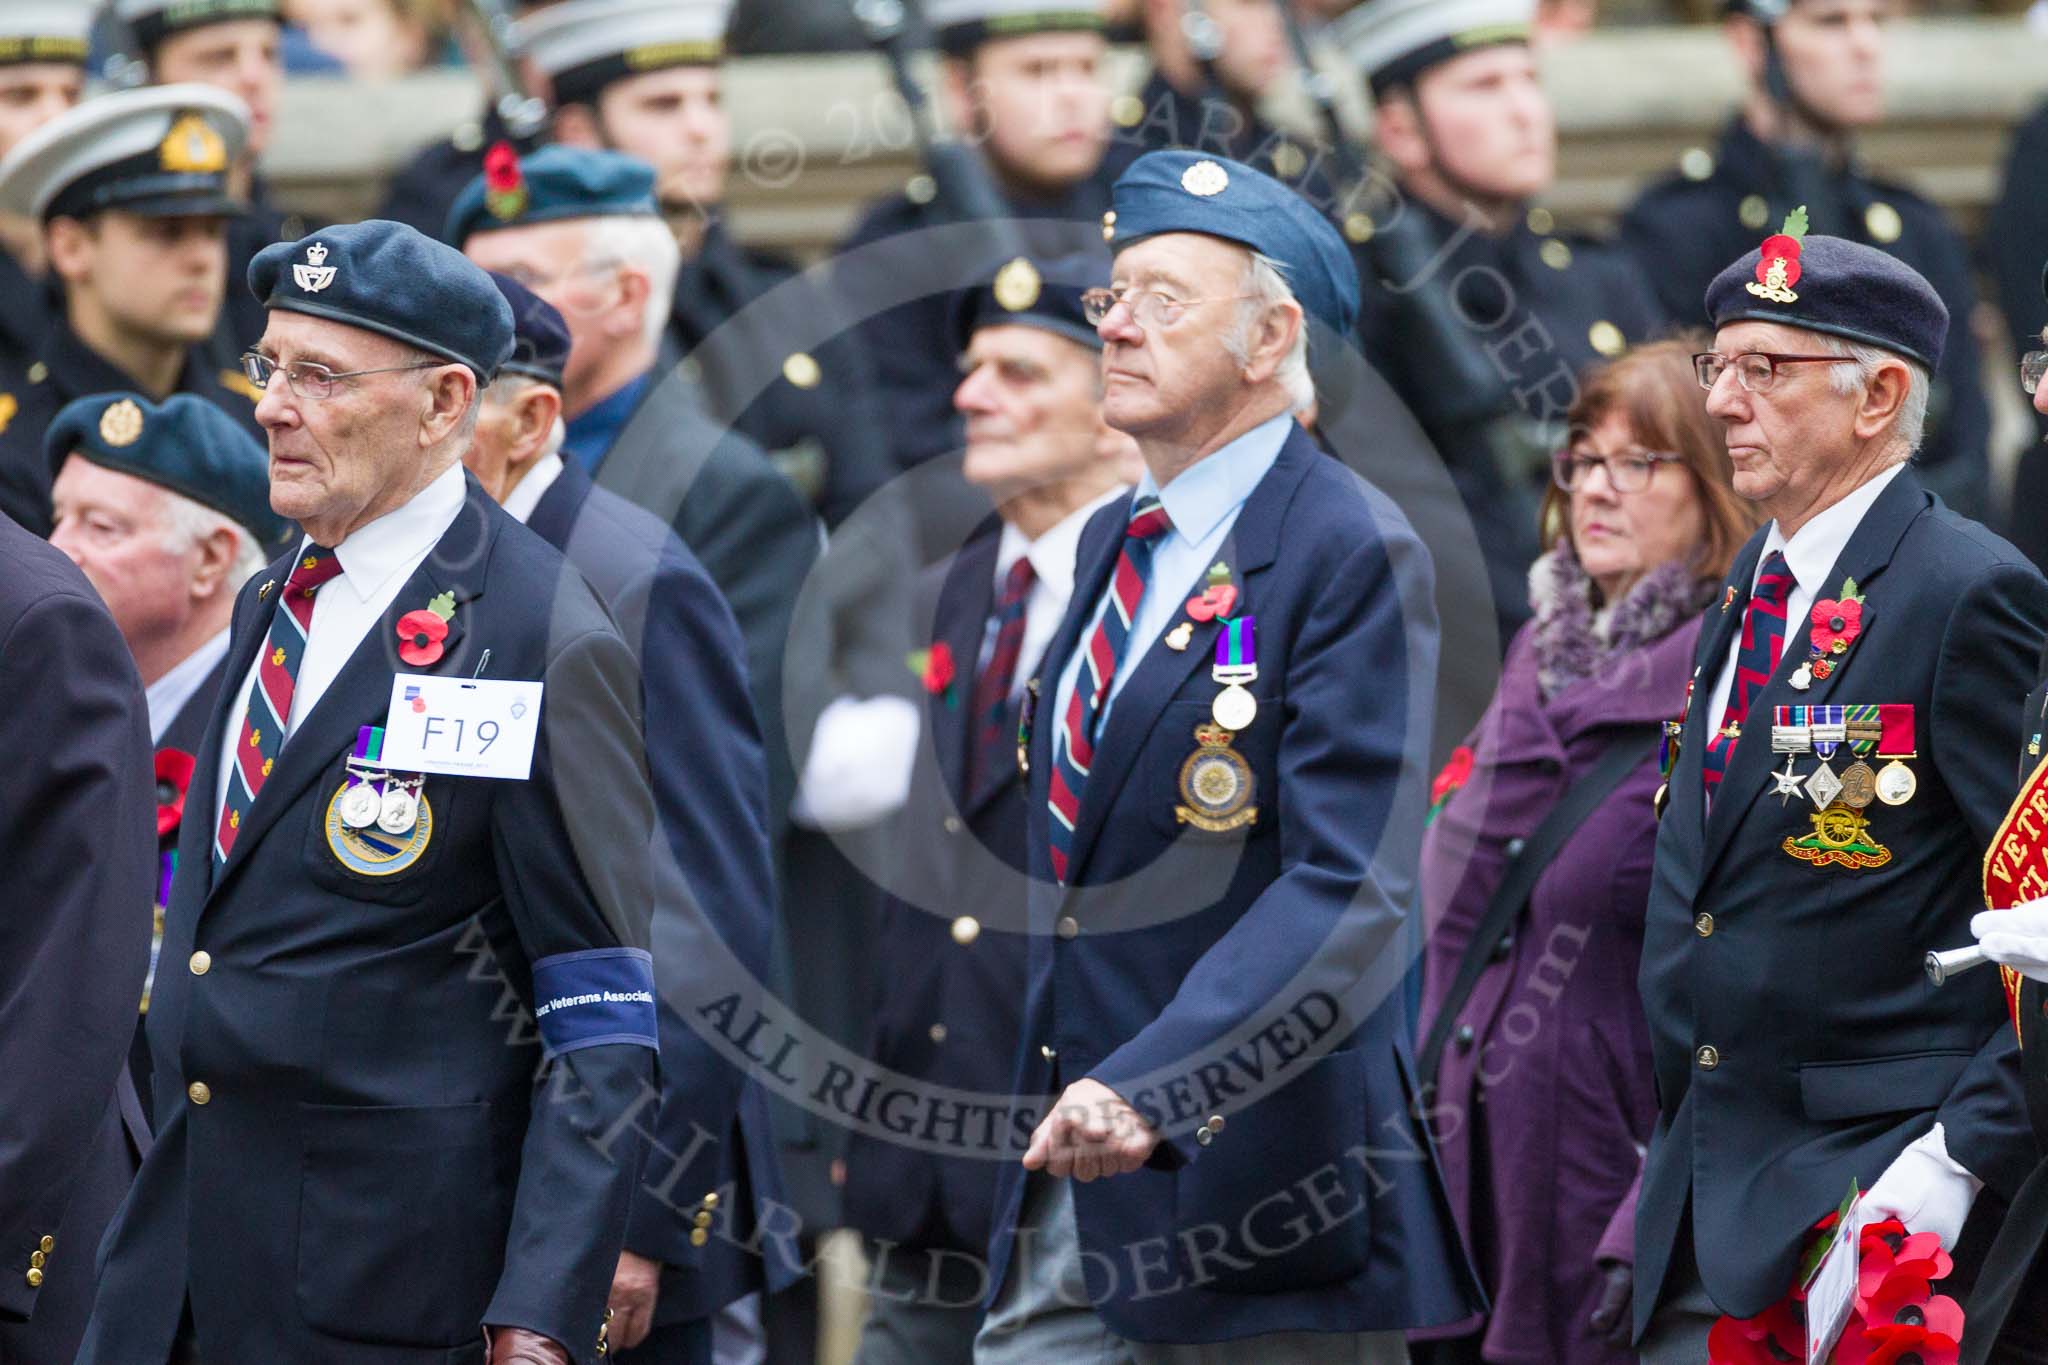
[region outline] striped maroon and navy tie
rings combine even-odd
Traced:
[[[1126,647],[1132,623],[1148,584],[1156,542],[1173,528],[1163,505],[1155,496],[1135,505],[1128,523],[1121,553],[1112,577],[1110,597],[1089,640],[1068,707],[1054,734],[1052,771],[1049,784],[1051,864],[1057,880],[1065,883],[1072,843],[1104,704]]]
[[[311,544],[291,572],[270,625],[249,700],[217,826],[213,863],[216,872],[225,862],[252,805],[270,773],[285,740],[295,686],[307,644],[316,588],[342,573],[342,566],[332,550]]]
[[[1756,586],[1744,613],[1734,681],[1721,722],[1702,751],[1702,777],[1710,801],[1728,766],[1754,696],[1766,686],[1780,662],[1787,633],[1787,602],[1795,580],[1782,552],[1774,552],[1764,560]]]
[[[976,732],[968,763],[966,796],[973,801],[1000,770],[1000,757],[1006,745],[1013,745],[1016,732],[1010,698],[1024,639],[1028,598],[1035,584],[1035,572],[1028,557],[1020,556],[1009,570],[993,615],[997,626],[993,650],[976,680],[971,703]]]

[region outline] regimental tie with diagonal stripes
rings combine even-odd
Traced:
[[[995,606],[994,619],[997,629],[990,657],[976,678],[971,704],[975,730],[969,757],[965,794],[970,802],[976,799],[998,769],[1004,747],[1012,743],[1017,729],[1009,697],[1020,658],[1026,623],[1026,608],[1036,575],[1028,556],[1020,556],[1007,572],[1003,590]]]
[[[1762,564],[1758,580],[1743,617],[1735,675],[1722,719],[1702,752],[1702,776],[1709,802],[1727,769],[1754,696],[1765,688],[1780,662],[1787,633],[1787,603],[1795,579],[1782,552],[1773,552]]]
[[[340,574],[342,566],[332,550],[311,544],[291,572],[272,619],[259,662],[217,826],[213,862],[216,873],[228,857],[240,829],[284,745],[295,686],[307,644],[316,589]]]
[[[1134,505],[1111,582],[1110,597],[1091,634],[1068,706],[1054,734],[1052,770],[1049,785],[1051,865],[1058,881],[1066,882],[1071,848],[1106,698],[1127,644],[1131,625],[1148,584],[1156,542],[1173,528],[1162,503],[1154,496]]]

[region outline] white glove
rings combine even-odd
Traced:
[[[905,698],[886,695],[867,699],[837,698],[820,714],[792,808],[792,819],[806,827],[827,831],[856,829],[874,823],[897,811],[907,799],[918,750],[921,716],[916,704]]]
[[[1876,1222],[1888,1217],[1899,1219],[1909,1233],[1930,1232],[1938,1236],[1943,1247],[1952,1251],[1983,1183],[1948,1155],[1942,1123],[1936,1122],[1931,1131],[1907,1147],[1863,1196],[1861,1204],[1866,1222]]]
[[[2048,982],[2048,900],[2036,900],[2008,910],[1982,912],[1973,917],[1970,928],[1988,957],[2037,981]]]

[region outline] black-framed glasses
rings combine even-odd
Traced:
[[[242,371],[249,383],[260,391],[267,390],[273,377],[282,372],[291,391],[303,400],[320,401],[331,397],[338,381],[379,374],[394,373],[441,367],[449,361],[426,361],[403,366],[378,368],[338,373],[316,363],[304,362],[282,364],[257,352],[246,352],[241,357]]]
[[[1084,291],[1081,296],[1084,315],[1091,325],[1100,326],[1120,302],[1126,306],[1140,328],[1170,326],[1179,321],[1187,309],[1208,303],[1243,300],[1257,296],[1245,294],[1191,299],[1177,299],[1151,290],[1121,289],[1098,287]]]
[[[1768,393],[1777,380],[1778,367],[1789,364],[1814,363],[1841,364],[1847,359],[1839,355],[1799,355],[1750,352],[1729,357],[1714,353],[1700,353],[1693,357],[1697,379],[1701,388],[1712,391],[1722,374],[1732,368],[1741,387],[1752,394]]]
[[[2030,396],[2037,394],[2044,379],[2048,374],[2048,350],[2027,352],[2020,360],[2020,381],[2024,392]]]
[[[1610,489],[1617,493],[1629,494],[1642,491],[1650,485],[1658,465],[1679,461],[1678,453],[1641,450],[1633,450],[1610,456],[1603,456],[1586,451],[1568,449],[1554,453],[1552,459],[1554,483],[1566,493],[1579,491],[1594,468],[1604,469]]]

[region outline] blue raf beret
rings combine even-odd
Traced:
[[[1019,325],[1050,331],[1097,351],[1104,345],[1095,327],[1086,320],[1081,299],[1084,290],[1108,285],[1111,265],[1102,253],[1079,253],[1041,261],[1019,256],[1000,268],[987,284],[958,293],[953,308],[953,329],[956,348],[964,351],[976,330],[986,326]]]
[[[249,287],[268,308],[299,312],[374,332],[472,368],[480,385],[489,383],[512,348],[513,322],[510,309],[486,272],[454,249],[401,224],[381,219],[327,229],[296,242],[272,244],[254,258],[248,272]]]
[[[1332,224],[1297,193],[1267,175],[1236,161],[1185,150],[1151,151],[1134,162],[1113,185],[1113,209],[1104,219],[1104,236],[1117,251],[1154,234],[1196,232],[1238,243],[1279,263],[1287,282],[1305,311],[1341,336],[1349,332],[1357,316],[1360,283],[1352,255]]]
[[[1802,208],[1788,218],[1785,229],[1718,275],[1706,292],[1706,309],[1714,328],[1742,321],[1774,323],[1831,335],[1898,353],[1933,370],[1940,364],[1950,323],[1948,308],[1930,283],[1914,269],[1878,248],[1839,238],[1805,233],[1806,215]]]
[[[174,395],[160,405],[135,393],[113,392],[82,397],[64,406],[44,434],[45,455],[54,470],[72,453],[106,468],[152,482],[223,515],[245,528],[266,548],[277,549],[295,532],[290,522],[271,511],[267,452],[236,420],[210,402],[188,394]]]
[[[566,322],[555,308],[512,277],[498,272],[488,272],[512,311],[515,332],[512,354],[501,366],[501,373],[522,375],[561,388],[572,341]]]
[[[485,169],[466,186],[453,205],[443,235],[445,241],[459,249],[476,233],[567,219],[604,216],[659,216],[654,173],[648,164],[620,153],[552,144],[524,157],[516,157],[509,147],[494,149]]]

